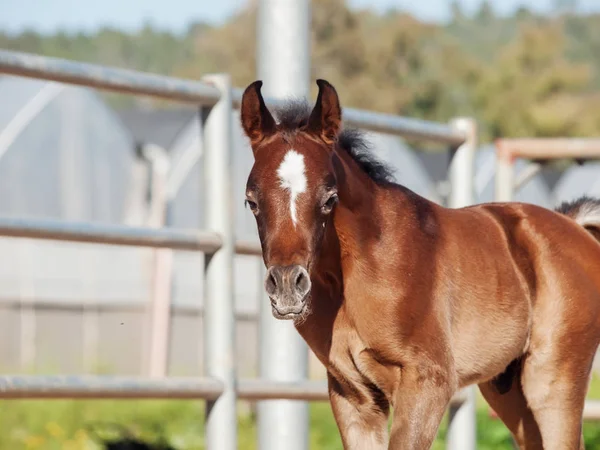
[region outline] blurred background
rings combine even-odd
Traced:
[[[495,161],[493,141],[498,137],[591,137],[600,135],[600,2],[596,0],[422,0],[418,2],[386,0],[312,0],[311,25],[311,80],[323,77],[335,85],[345,106],[444,122],[455,116],[473,116],[480,126],[480,148],[476,157],[475,191],[477,202],[493,200]],[[163,226],[200,229],[203,220],[201,159],[189,166],[190,149],[201,149],[202,135],[197,108],[140,97],[119,95],[31,79],[0,76],[0,215],[155,226],[150,147],[170,161],[165,184],[172,197]],[[0,335],[0,371],[15,373],[102,373],[143,375],[149,370],[148,324],[153,250],[0,238]],[[144,0],[87,2],[66,0],[3,0],[0,4],[0,48],[193,79],[215,72],[228,72],[238,88],[256,80],[257,3],[253,0],[173,1]],[[201,402],[66,402],[2,401],[0,405],[0,449],[39,448],[98,449],[86,427],[93,422],[114,421],[133,428],[154,443],[158,426],[176,449],[202,449]],[[176,251],[174,263],[168,373],[175,375],[202,374],[203,255]],[[426,145],[383,134],[371,134],[377,154],[395,167],[397,180],[427,198],[446,205],[448,155],[441,146]],[[600,195],[600,164],[559,161],[548,165],[518,191],[514,199],[551,207],[582,194]],[[236,256],[235,272],[239,372],[243,376],[256,376],[258,368],[257,318],[262,289],[257,258]],[[234,190],[237,237],[255,239],[254,218],[243,207],[244,185],[253,160],[245,139],[236,125]],[[327,405],[311,405],[311,449],[342,448]],[[479,448],[512,448],[507,431],[480,406]],[[240,406],[240,448],[255,448],[253,407]],[[600,448],[600,428],[586,423],[587,448]],[[310,364],[311,378],[324,378],[323,370],[313,357]],[[591,395],[600,392],[593,381]]]

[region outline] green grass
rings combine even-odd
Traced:
[[[98,450],[103,447],[96,444],[90,429],[94,429],[104,437],[117,437],[117,433],[108,425],[117,424],[124,426],[149,443],[158,442],[163,434],[171,445],[178,450],[203,450],[203,425],[204,407],[202,402],[172,400],[146,401],[104,400],[98,401],[6,400],[0,402],[0,450],[38,449],[51,450]],[[312,403],[310,409],[310,448],[316,450],[341,450],[341,441],[328,403]],[[499,420],[491,418],[484,403],[478,401],[478,450],[512,450],[510,435]],[[254,418],[248,413],[241,413],[238,424],[239,442],[238,448],[242,450],[256,450],[256,430]],[[600,448],[600,424],[586,423],[584,429],[587,448]],[[600,399],[600,379],[594,377],[590,390],[589,398]],[[434,450],[442,450],[448,420],[444,419]]]

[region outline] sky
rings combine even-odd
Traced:
[[[206,21],[217,24],[223,22],[237,10],[244,7],[248,0],[0,0],[0,30],[12,33],[18,32],[26,28],[34,29],[40,32],[52,32],[58,29],[65,29],[69,31],[91,31],[103,26],[108,25],[125,30],[134,31],[149,22],[158,27],[175,32],[182,32],[192,21]],[[370,7],[379,11],[395,8],[407,11],[423,20],[434,22],[445,21],[449,16],[451,0],[349,0],[350,5],[356,7]],[[491,0],[493,7],[500,14],[510,13],[520,6],[525,5],[531,9],[542,12],[550,9],[556,0]],[[578,10],[584,12],[600,12],[600,0],[578,0]],[[482,0],[459,0],[467,14],[477,9]]]

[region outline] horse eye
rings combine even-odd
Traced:
[[[258,210],[258,204],[253,201],[246,199],[245,201],[245,205],[249,207],[253,213],[256,213]]]
[[[332,210],[334,205],[338,200],[338,195],[334,193],[327,200],[323,205],[321,208],[323,213],[327,214],[328,213]]]

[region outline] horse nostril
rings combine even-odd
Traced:
[[[310,287],[310,280],[305,270],[301,269],[296,276],[295,281],[295,287],[296,291],[304,295],[309,291]]]
[[[301,288],[302,278],[303,278],[303,274],[301,273],[302,272],[298,273],[296,277],[295,284],[296,288],[299,289]]]
[[[277,290],[278,285],[277,278],[275,273],[275,269],[270,269],[266,277],[265,283],[265,287],[267,294],[271,296],[275,294]]]

